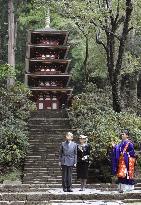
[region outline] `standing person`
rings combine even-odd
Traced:
[[[87,143],[87,137],[88,136],[80,135],[79,140],[79,144],[77,146],[77,178],[80,179],[81,187],[80,191],[81,191],[85,190],[86,182],[87,182],[88,174],[89,159],[90,151],[90,147]]]
[[[134,185],[135,183],[133,178],[134,176],[134,169],[136,158],[137,157],[134,150],[134,146],[132,142],[128,139],[129,137],[129,130],[127,129],[125,130],[124,130],[122,134],[122,142],[117,145],[113,146],[113,157],[112,161],[113,165],[113,174],[116,174],[117,178],[118,176],[119,192],[130,191],[134,189]]]
[[[69,131],[66,135],[66,141],[61,144],[59,156],[59,166],[61,166],[62,170],[62,183],[63,191],[66,192],[72,192],[72,171],[73,167],[76,167],[77,161],[77,144],[72,141],[73,139],[73,134],[70,132]]]

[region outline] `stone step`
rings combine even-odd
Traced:
[[[28,180],[26,179],[31,180],[31,179],[34,180],[44,181],[42,182],[46,181],[50,182],[48,181],[53,181],[58,182],[58,180],[61,184],[61,178],[62,180],[61,175],[59,176],[52,175],[48,176],[46,174],[42,173],[38,174],[39,173],[33,173],[33,176],[32,173],[29,173],[24,176],[24,181],[25,179]]]
[[[49,146],[54,147],[60,147],[60,144],[62,143],[56,143],[58,144],[51,142],[41,142],[43,141],[39,142],[35,141],[37,142],[32,142],[28,145],[31,147],[34,146],[38,146],[40,148],[51,147]],[[40,143],[40,147],[39,145]]]
[[[39,144],[30,144],[29,147],[29,151],[35,151],[36,148],[37,151],[36,156],[38,152],[38,149],[41,150],[45,149],[44,154],[47,152],[48,152],[48,149],[50,152],[50,149],[55,151],[56,154],[59,150],[59,147],[61,146],[57,146],[53,144],[51,145],[46,143],[44,144],[40,147],[39,148]],[[49,151],[48,155],[50,153]]]
[[[60,133],[61,135],[61,133],[65,135],[67,131],[68,132],[71,132],[69,131],[73,132],[74,130],[68,128],[64,129],[66,128],[56,128],[52,127],[48,128],[48,127],[43,129],[37,128],[30,128],[30,133],[39,133],[37,134],[47,133],[45,134],[49,133],[53,134],[53,133],[57,134],[55,133]]]
[[[60,188],[63,186],[60,184],[52,184],[54,185],[48,184],[18,184],[0,184],[0,193],[5,192],[32,192],[34,190],[36,191],[41,190],[39,191],[54,189]],[[111,189],[109,190],[113,189],[117,190],[117,187],[119,187],[115,184],[103,183],[99,183],[101,184],[87,184],[87,188],[85,189],[89,189],[94,190],[94,189],[101,190],[106,190],[104,191]],[[80,187],[80,185],[79,180],[77,183],[73,184],[73,188],[75,189]],[[141,188],[141,184],[136,184],[135,187],[136,189],[139,185]]]
[[[30,204],[35,205],[83,205],[81,204],[85,205],[89,205],[87,204],[92,205],[141,205],[141,203],[135,200],[133,200],[130,202],[123,202],[123,203],[120,201],[114,200],[110,201],[106,200],[107,201],[103,200],[104,201],[100,200],[89,200],[85,201],[81,200],[66,200],[68,201],[64,200],[51,200],[50,202],[46,201],[17,201],[19,202],[12,201],[11,200],[10,205],[32,205]],[[0,204],[3,205],[9,205],[9,202],[5,201],[4,202],[0,201]]]
[[[62,135],[62,133],[58,134],[53,133],[55,134],[43,133],[45,134],[40,134],[36,133],[36,135],[35,135],[31,133],[30,132],[29,138],[31,138],[35,139],[36,137],[36,139],[40,138],[47,139],[63,139],[64,141],[65,135]]]
[[[53,178],[57,180],[58,178],[62,178],[62,177],[60,172],[56,172],[50,173],[49,171],[47,172],[39,172],[33,171],[35,172],[29,172],[24,174],[24,177],[28,177],[35,178],[35,176],[39,176],[41,178],[50,178],[48,179]],[[73,176],[74,180],[76,177],[76,173],[74,173]],[[139,190],[139,188],[136,189]]]
[[[39,157],[40,156],[48,156],[49,153],[50,155],[50,151],[53,150],[54,150],[54,151],[57,157],[59,152],[59,151],[60,150],[54,147],[47,147],[45,151],[41,151],[40,149],[38,150],[36,146],[32,146],[32,148],[31,146],[27,152],[27,154],[29,154],[31,156],[36,156],[37,154],[38,152]],[[37,153],[36,154],[36,149],[37,151]]]
[[[31,143],[34,139],[35,140],[38,142],[46,142],[44,143],[49,142],[53,142],[57,144],[60,144],[63,140],[64,142],[64,136],[56,137],[51,137],[37,136],[31,136],[31,134],[28,138],[29,142],[31,141]]]
[[[56,164],[51,165],[53,166],[48,166],[48,162],[33,162],[35,161],[31,162],[27,161],[25,163],[25,167],[36,167],[34,168],[39,167],[39,168],[44,167],[48,167],[53,169],[58,167],[60,166],[56,166]]]
[[[84,192],[79,192],[79,189],[74,189],[74,192],[70,193],[65,193],[60,189],[50,189],[48,190],[39,192],[39,191],[27,193],[28,192],[20,192],[16,193],[12,192],[11,193],[7,192],[2,192],[0,195],[0,201],[3,202],[25,202],[25,201],[29,202],[34,201],[36,202],[41,201],[39,202],[46,201],[50,202],[52,201],[57,202],[73,200],[73,201],[77,200],[86,201],[100,201],[104,200],[109,201],[116,201],[129,202],[129,198],[131,202],[141,202],[141,192],[133,191],[135,192],[121,194],[115,191],[111,191],[91,190],[88,189]]]
[[[53,164],[53,166],[48,166],[48,162],[44,161],[38,161],[40,162],[36,161],[25,161],[25,168],[34,168],[35,166],[35,170],[37,168],[46,168],[51,170],[52,169],[56,169],[56,170],[60,169],[58,164],[59,163],[55,164],[55,168]]]
[[[32,169],[37,170],[44,170],[48,171],[49,169],[50,172],[54,172],[54,170],[58,172],[59,170],[60,172],[60,170],[59,166],[55,168],[53,167],[42,167],[44,166],[40,167],[29,166],[25,166],[24,170],[25,169],[27,171],[34,170]],[[74,169],[74,171],[75,171],[75,170]]]
[[[55,124],[65,123],[70,125],[70,121],[69,118],[31,118],[27,121],[30,122],[27,124],[31,125],[35,124],[39,125],[50,124],[54,125]]]
[[[48,111],[41,110],[36,111],[31,113],[31,118],[68,118],[68,115],[66,110],[49,110],[51,111],[47,110]]]
[[[47,129],[39,130],[41,129],[35,130],[37,129],[31,129],[30,131],[30,135],[32,132],[32,135],[38,134],[36,135],[49,134],[55,134],[56,136],[56,134],[60,135],[61,133],[62,136],[66,136],[64,135],[68,132],[73,132],[76,130],[72,129],[55,129],[51,128],[53,129]]]
[[[28,155],[31,156],[36,156],[38,153],[38,156],[43,156],[43,154],[47,157],[49,157],[50,152],[47,152],[51,150],[49,149],[54,149],[54,158],[57,157],[58,157],[59,153],[59,149],[53,147],[41,148],[38,149],[36,146],[32,146],[32,148],[31,146],[27,152]],[[53,157],[52,155],[51,157]]]
[[[64,127],[70,129],[71,129],[71,127],[69,123],[64,121],[61,121],[57,123],[52,122],[52,124],[50,123],[51,124],[47,123],[43,123],[41,124],[40,122],[40,125],[37,121],[37,123],[33,122],[35,123],[31,123],[29,124],[28,122],[28,128],[32,128],[39,129],[40,128],[47,129],[45,128],[49,129],[53,128],[54,129],[59,129],[57,128],[63,129]]]
[[[46,124],[50,124],[55,123],[53,124],[61,123],[62,122],[67,124],[68,122],[70,125],[70,121],[69,118],[60,118],[62,117],[50,118],[47,117],[43,118],[29,118],[28,121],[29,124],[39,124],[37,125]]]
[[[35,149],[31,149],[27,151],[27,153],[28,155],[33,156],[35,155],[35,157],[38,151],[38,154],[40,156],[44,154],[46,154],[46,157],[48,157],[48,158],[50,157],[51,158],[54,159],[54,158],[58,158],[59,153],[58,153],[58,149],[54,155],[54,156],[51,156],[51,157],[49,156],[50,152],[48,153],[46,149],[37,149],[35,150]],[[36,150],[38,150],[36,151]]]
[[[42,144],[40,147],[39,147],[39,143],[35,143],[34,145],[33,143],[29,145],[29,149],[34,149],[35,147],[35,150],[38,146],[38,148],[43,149],[47,148],[46,149],[47,152],[49,148],[50,149],[51,149],[55,151],[59,150],[60,145],[56,145],[52,143],[53,144],[47,143]]]
[[[46,151],[42,150],[36,150],[38,151],[38,156],[48,159],[52,160],[57,159],[58,161],[59,157],[59,153],[58,150],[56,151],[54,156],[49,156],[50,152],[49,152],[45,150]],[[29,150],[27,153],[29,157],[30,156],[33,158],[35,158],[33,157],[37,155],[37,154],[34,148],[33,150]],[[28,156],[27,158],[29,158]]]
[[[35,122],[33,121],[42,122],[55,121],[69,121],[69,118],[68,117],[64,118],[65,117],[61,118],[63,117],[56,117],[58,116],[51,118],[53,117],[46,117],[44,118],[40,117],[42,118],[37,117],[33,117],[29,118],[29,122]]]
[[[20,190],[29,191],[31,189],[36,189],[38,190],[40,188],[46,189],[49,188],[55,188],[53,184],[53,187],[52,186],[51,184],[44,184],[46,185],[42,184],[38,185],[30,184],[14,184],[14,182],[11,186],[11,184],[0,184],[0,193],[1,193],[3,189],[5,191],[3,192],[10,191],[14,192],[15,190],[17,191],[18,189],[20,193]],[[114,188],[118,187],[117,184],[103,183],[98,183],[96,184],[87,184],[87,188],[90,189],[101,189]],[[73,185],[74,188],[77,188],[81,185],[78,183]],[[56,187],[60,187],[62,185],[60,184],[61,185],[56,184]],[[137,187],[137,184],[134,186]]]
[[[48,179],[49,177],[49,179],[52,178],[56,179],[57,181],[58,178],[62,178],[61,173],[62,172],[54,172],[50,173],[49,171],[44,171],[46,172],[41,171],[37,172],[39,171],[35,171],[33,172],[29,172],[24,174],[24,177],[29,177],[34,178],[35,176],[39,176],[40,178],[44,178],[43,177]],[[76,178],[76,173],[74,173],[73,176],[73,178]]]
[[[37,125],[37,127],[45,126],[45,125],[49,126],[47,125],[51,126],[62,125],[63,124],[71,126],[70,125],[70,120],[69,119],[65,119],[65,120],[60,118],[60,120],[54,120],[50,119],[42,120],[38,121],[40,120],[32,120],[32,118],[29,122],[28,120],[28,125],[29,127],[35,125]]]
[[[45,156],[47,161],[57,161],[58,162],[59,157],[57,156],[51,156],[47,155]],[[41,154],[39,153],[37,154],[40,154],[41,158],[42,158]],[[34,157],[34,155],[32,154],[33,159]],[[30,153],[30,155],[31,155],[31,154]],[[43,157],[44,157],[44,156],[43,155]]]
[[[57,142],[57,140],[63,140],[64,141],[65,140],[65,136],[61,134],[60,137],[57,133],[57,136],[54,135],[50,136],[46,135],[48,134],[44,135],[46,134],[39,135],[35,135],[37,136],[31,134],[28,136],[29,140],[40,140],[38,141],[42,140],[46,140],[44,141],[51,140]]]

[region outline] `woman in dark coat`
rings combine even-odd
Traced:
[[[80,191],[86,190],[85,189],[85,188],[88,176],[88,172],[89,160],[90,150],[90,146],[91,145],[87,144],[87,136],[81,135],[80,134],[79,140],[79,144],[77,146],[77,178],[80,179],[81,187]]]

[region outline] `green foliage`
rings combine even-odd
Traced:
[[[8,171],[8,172],[1,175],[0,178],[0,182],[2,182],[6,180],[13,181],[21,180],[22,171],[21,173],[21,171],[17,169],[15,169]]]
[[[132,74],[136,72],[139,73],[140,71],[140,58],[135,56],[136,55],[132,55],[131,52],[130,53],[129,51],[125,53],[124,57],[124,61],[123,68],[121,72],[122,75],[127,74]]]
[[[27,140],[28,142],[27,134],[28,136],[27,124],[27,120],[29,116],[31,111],[35,108],[33,104],[29,99],[30,95],[31,95],[28,89],[22,84],[16,81],[14,86],[8,88],[5,86],[6,78],[10,75],[8,72],[9,66],[5,65],[1,67],[0,80],[2,87],[1,85],[0,96],[0,164],[4,166],[14,166],[20,163],[21,160],[25,157],[25,153],[28,145]],[[5,70],[5,75],[4,73]]]
[[[97,89],[95,85],[91,84],[87,86],[87,87],[85,92],[74,97],[73,103],[70,112],[70,116],[72,123],[73,127],[77,129],[81,133],[83,133],[89,136],[89,139],[92,146],[92,151],[94,158],[104,158],[107,152],[108,147],[113,143],[118,143],[120,140],[120,133],[122,129],[129,128],[131,132],[132,139],[137,145],[141,139],[141,118],[134,114],[126,112],[117,113],[113,111],[110,96],[108,96],[107,92],[109,88],[105,88],[104,90]]]
[[[31,3],[25,4],[24,2],[20,4],[20,8],[19,6],[18,11],[19,15],[20,13],[19,17],[20,27],[24,29],[25,26],[32,29],[35,28],[40,28],[45,25],[45,16],[47,12],[47,4],[46,6],[45,1],[32,0]]]
[[[0,83],[1,87],[3,84],[4,86],[3,81],[6,80],[9,76],[15,78],[15,72],[13,68],[8,64],[0,64]]]

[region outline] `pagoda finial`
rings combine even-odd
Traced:
[[[50,9],[48,7],[48,10],[46,14],[45,24],[45,28],[49,28],[50,26]]]

